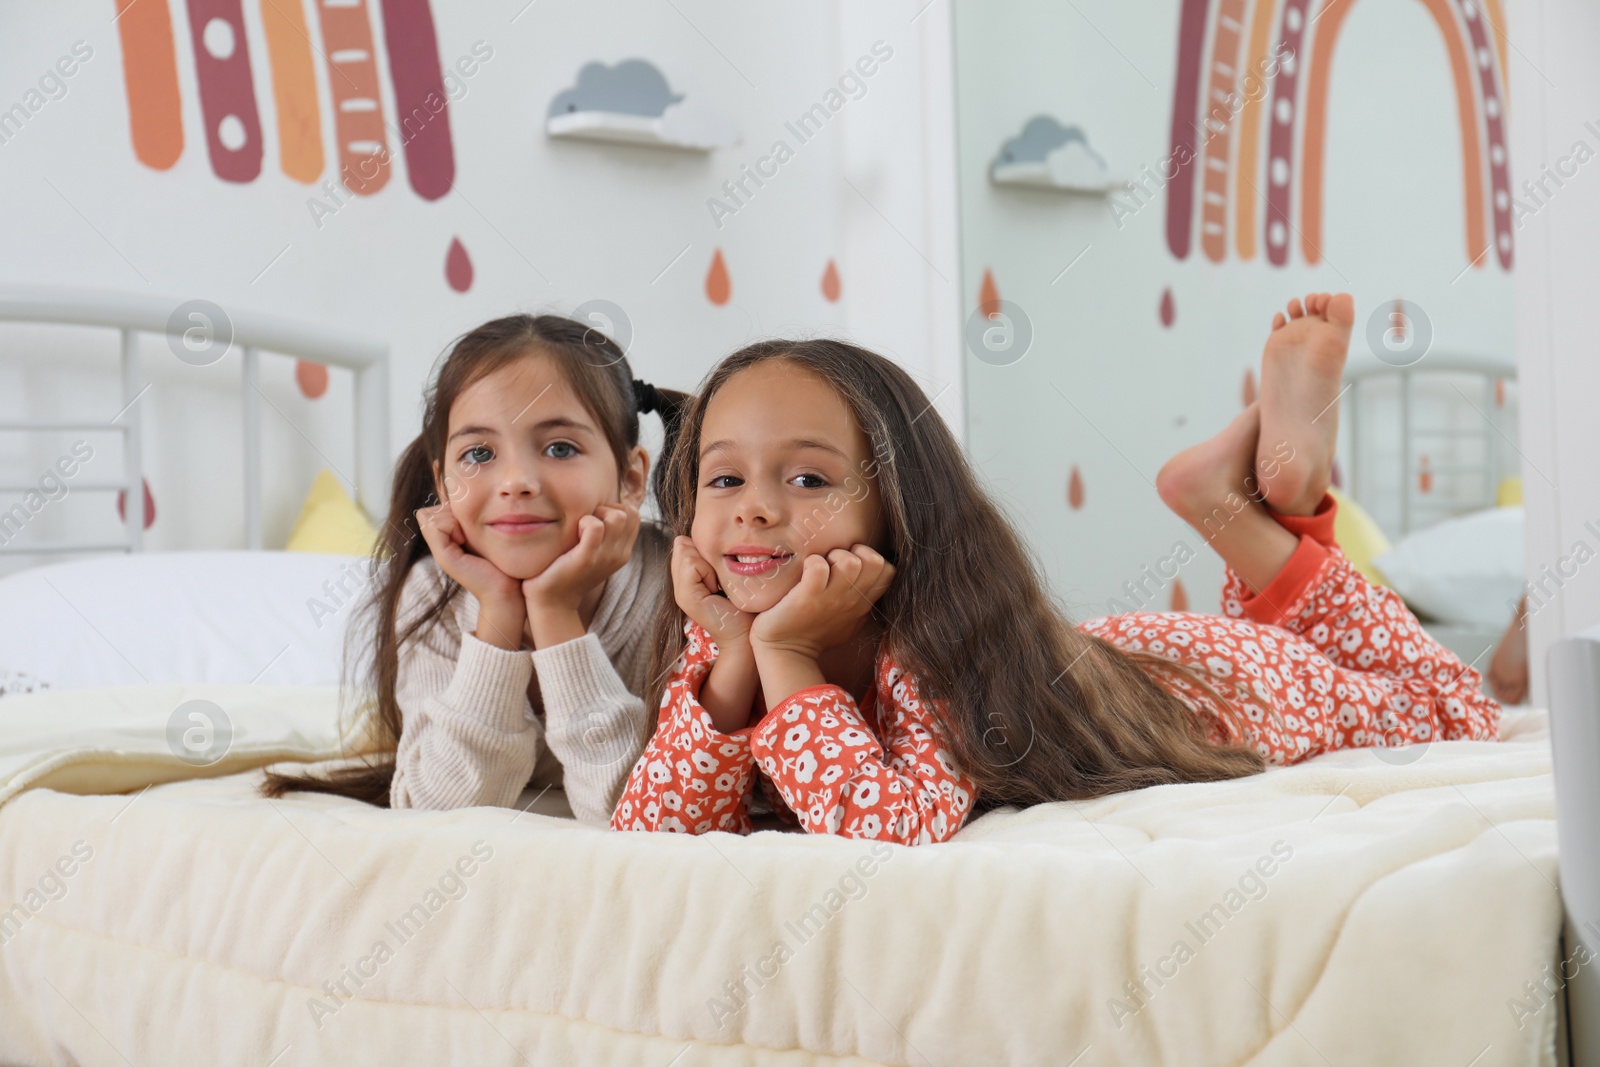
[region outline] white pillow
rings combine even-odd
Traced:
[[[362,557],[269,551],[142,552],[87,559],[28,569],[0,579],[0,668],[28,674],[59,690],[124,684],[194,682],[326,685],[340,682],[344,633],[369,586],[369,561]]]
[[[1521,506],[1490,509],[1438,523],[1409,536],[1372,562],[1412,607],[1441,621],[1501,629],[1510,623],[1525,583],[1524,510]]]

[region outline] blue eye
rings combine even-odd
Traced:
[[[465,451],[462,456],[463,460],[474,465],[485,463],[493,458],[493,452],[488,446],[479,444]],[[479,458],[480,453],[484,454]]]
[[[552,458],[565,459],[579,454],[577,447],[570,442],[560,441],[551,444],[545,449],[546,454],[551,454],[554,449],[564,449],[569,450],[565,454],[557,455],[552,455]]]

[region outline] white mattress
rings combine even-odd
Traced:
[[[774,832],[696,837],[612,833],[529,811],[392,812],[315,794],[272,803],[256,797],[250,762],[338,751],[331,688],[152,686],[29,695],[0,700],[0,907],[38,905],[0,934],[0,1063],[543,1064],[1368,1064],[1553,1065],[1555,1008],[1514,1016],[1508,1004],[1556,958],[1560,918],[1548,739],[1543,712],[1507,718],[1508,741],[1438,743],[1402,766],[1350,751],[1232,783],[1150,789],[1101,800],[987,814],[946,845],[907,848]],[[226,708],[235,728],[234,750],[203,779],[168,751],[164,730],[173,707],[201,695]],[[1140,1002],[1126,992],[1147,965],[1170,974]],[[1194,923],[1216,905],[1207,938]]]

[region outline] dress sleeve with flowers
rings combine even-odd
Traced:
[[[701,834],[715,830],[744,834],[751,830],[747,798],[755,771],[750,746],[750,726],[729,734],[717,730],[698,697],[719,650],[707,632],[691,620],[685,623],[687,644],[663,692],[656,730],[631,772],[610,822],[613,829],[661,831]]]
[[[932,702],[922,699],[912,676],[880,655],[865,709],[843,688],[828,683],[801,690],[773,707],[758,723],[726,735],[715,729],[698,696],[717,649],[703,629],[691,621],[685,627],[690,642],[665,695],[656,734],[634,768],[612,821],[613,828],[704,833],[715,829],[748,834],[750,827],[747,804],[755,768],[760,768],[806,831],[912,845],[946,840],[960,829],[971,810],[976,787],[950,756]]]

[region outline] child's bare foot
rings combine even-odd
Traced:
[[[1235,573],[1253,590],[1264,591],[1292,556],[1300,540],[1272,518],[1260,501],[1255,471],[1261,416],[1259,404],[1251,404],[1218,435],[1175,456],[1159,472],[1156,485],[1162,500],[1206,539]]]
[[[1211,540],[1233,516],[1260,497],[1254,474],[1260,423],[1259,403],[1252,403],[1217,435],[1176,455],[1161,468],[1156,480],[1158,494],[1171,510]]]
[[[1264,351],[1259,393],[1260,433],[1256,449],[1256,472],[1265,504],[1280,514],[1310,515],[1326,493],[1337,443],[1338,401],[1354,318],[1354,300],[1347,292],[1336,295],[1321,293],[1289,301],[1288,314],[1278,313]]]

